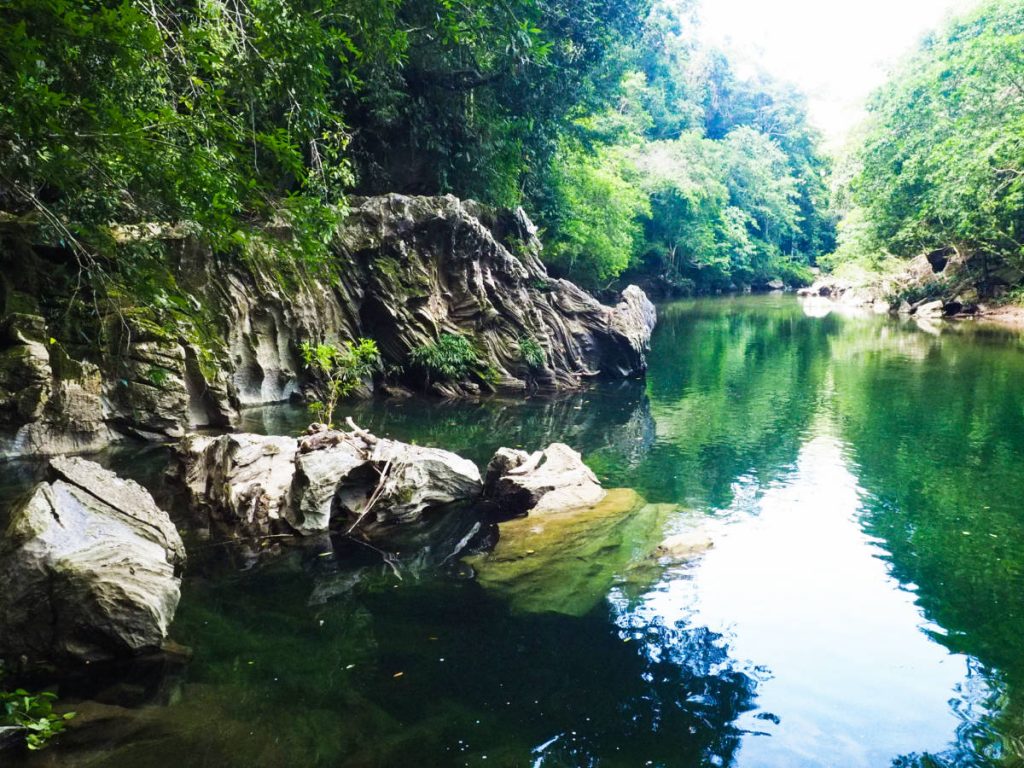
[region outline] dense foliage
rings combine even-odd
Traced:
[[[623,272],[653,274],[684,291],[726,289],[767,283],[775,277],[794,284],[808,280],[808,266],[833,246],[833,224],[828,209],[827,163],[819,149],[819,137],[808,123],[802,95],[762,75],[752,79],[739,79],[723,53],[700,46],[696,23],[674,4],[658,3],[650,13],[613,107],[575,123],[577,130],[564,138],[552,176],[551,195],[541,202],[539,214],[552,242],[548,259],[555,269],[591,286]]]
[[[0,7],[0,212],[39,225],[45,240],[65,246],[90,271],[123,272],[142,262],[123,225],[154,223],[193,231],[218,249],[252,254],[272,231],[274,251],[315,261],[324,254],[349,193],[450,193],[500,205],[524,205],[544,226],[554,269],[595,287],[630,269],[657,272],[707,288],[758,282],[809,262],[828,244],[830,224],[824,213],[824,165],[798,95],[770,80],[737,78],[725,57],[698,44],[696,23],[673,3],[648,0],[509,0],[457,3],[445,0],[194,0],[178,3],[131,0],[9,0]],[[138,269],[122,283],[142,283]]]
[[[888,83],[873,96],[869,121],[850,159],[849,183],[843,188],[846,215],[843,225],[843,242],[835,260],[875,260],[884,253],[904,257],[951,246],[967,256],[980,254],[1017,262],[1024,261],[1024,4],[1019,0],[993,0],[925,40],[918,51],[897,69]]]

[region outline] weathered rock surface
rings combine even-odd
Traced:
[[[562,443],[554,443],[543,450],[531,454],[521,451],[503,448],[498,451],[488,465],[485,482],[489,498],[506,514],[542,514],[548,512],[576,509],[593,505],[601,501],[606,493],[591,470],[584,464],[579,453]]]
[[[51,480],[37,485],[30,497],[13,512],[11,522],[0,543],[0,654],[63,661],[92,661],[109,659],[156,649],[164,641],[179,600],[179,579],[176,572],[184,562],[185,550],[174,525],[143,488],[91,462],[76,458],[56,458],[50,463]]]
[[[245,434],[229,434],[216,437],[189,435],[180,442],[178,451],[181,462],[183,484],[189,496],[190,504],[201,524],[232,536],[255,537],[274,532],[285,515],[293,480],[297,447],[294,438]]]
[[[391,376],[380,384],[392,391],[423,384],[424,377],[411,369],[409,354],[447,333],[465,334],[475,346],[480,363],[466,380],[432,384],[433,391],[446,396],[470,395],[493,389],[514,392],[533,387],[573,389],[594,376],[635,377],[644,375],[650,335],[656,319],[653,306],[639,287],[627,287],[616,307],[605,306],[569,281],[551,279],[542,263],[536,230],[522,211],[496,211],[455,197],[386,196],[351,200],[351,214],[334,241],[334,279],[328,283],[298,273],[287,287],[254,262],[214,255],[185,236],[156,228],[148,235],[163,240],[170,276],[183,295],[175,311],[185,318],[172,322],[144,306],[118,317],[103,333],[110,346],[98,349],[74,338],[74,357],[87,362],[56,365],[53,358],[65,340],[43,345],[52,332],[39,312],[28,316],[33,333],[0,337],[0,433],[8,436],[0,451],[45,453],[102,446],[117,434],[133,434],[149,439],[177,439],[194,427],[231,427],[240,406],[286,400],[307,386],[298,345],[307,340],[375,338]],[[11,315],[13,302],[3,302],[4,295],[27,295],[39,290],[30,274],[53,269],[38,252],[31,270],[23,248],[0,249],[0,260],[18,260],[0,279],[0,316]],[[543,364],[524,360],[522,342],[532,340],[543,350]]]
[[[189,492],[192,509],[201,521],[228,535],[251,538],[275,532],[293,532],[311,536],[328,531],[333,519],[354,523],[359,517],[384,524],[414,522],[430,511],[455,502],[476,499],[483,488],[477,465],[448,451],[378,438],[356,427],[351,433],[323,428],[299,439],[242,434],[213,438],[191,435],[182,442],[180,452],[180,477]]]
[[[104,419],[105,409],[102,399],[102,381],[99,369],[94,364],[71,362],[58,346],[49,343],[42,317],[13,313],[0,322],[0,455],[94,451],[109,442],[112,434]]]

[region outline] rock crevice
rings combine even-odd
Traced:
[[[350,212],[331,245],[330,279],[315,279],[300,268],[285,281],[269,266],[214,253],[184,235],[162,234],[170,282],[181,295],[177,312],[189,318],[167,325],[144,306],[121,314],[104,333],[104,344],[84,348],[79,340],[49,339],[59,333],[38,314],[7,314],[0,337],[0,454],[62,452],[97,449],[122,433],[150,439],[177,439],[196,427],[231,427],[241,407],[299,397],[310,382],[303,371],[299,346],[303,341],[374,339],[381,351],[390,384],[424,388],[444,396],[474,395],[484,391],[522,392],[532,388],[573,389],[595,376],[642,377],[656,312],[641,289],[628,286],[617,305],[605,306],[571,282],[551,278],[542,264],[536,229],[522,211],[494,210],[456,197],[385,196],[350,200]],[[457,381],[427,380],[409,364],[411,352],[436,342],[446,332],[468,338],[479,359],[468,377]],[[10,294],[31,295],[34,286],[16,284],[22,269],[12,270],[4,289]],[[66,341],[79,361],[53,360]],[[52,269],[38,254],[37,272]]]

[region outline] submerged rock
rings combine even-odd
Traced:
[[[564,444],[554,443],[544,450],[529,454],[523,451],[501,448],[495,455],[487,467],[486,484],[489,499],[499,506],[502,512],[509,515],[534,514],[585,507],[598,503],[606,495],[595,475],[583,462],[580,454]]]
[[[9,526],[0,543],[0,648],[0,655],[24,655],[32,659],[91,661],[104,660],[156,649],[164,641],[180,597],[178,571],[186,556],[181,539],[166,513],[159,509],[146,489],[91,462],[76,458],[56,458],[50,462],[51,481],[38,484],[29,498],[14,510]]]
[[[670,536],[659,544],[655,552],[656,556],[678,561],[690,560],[706,552],[714,546],[713,540],[705,533],[697,530],[680,533]]]
[[[498,543],[491,553],[467,558],[482,585],[508,598],[515,610],[534,612],[550,611],[578,616],[584,615],[604,599],[615,584],[641,587],[651,582],[661,571],[651,556],[661,537],[661,529],[675,505],[647,504],[634,490],[613,489],[597,504],[516,519],[499,524]]]

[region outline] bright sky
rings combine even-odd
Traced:
[[[724,48],[742,73],[744,65],[756,62],[771,74],[795,84],[808,94],[812,121],[824,132],[830,144],[838,144],[863,115],[863,102],[873,89],[884,81],[888,68],[913,48],[925,33],[940,26],[947,16],[972,7],[978,0],[784,0],[701,0],[704,32],[708,40]]]

